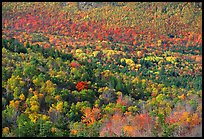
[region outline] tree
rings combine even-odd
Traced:
[[[123,91],[124,90],[124,86],[122,81],[123,80],[119,79],[117,81],[116,88],[115,86],[116,91]]]

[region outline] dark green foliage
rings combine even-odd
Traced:
[[[121,62],[121,65],[125,67],[126,65],[126,64],[125,60]]]
[[[70,54],[62,54],[62,56],[61,56],[63,61],[67,61],[68,60],[72,61],[73,59],[72,55]]]
[[[20,137],[34,137],[32,136],[39,137],[50,137],[54,136],[52,132],[51,131],[52,126],[53,126],[51,122],[47,121],[39,120],[35,123],[31,122],[28,117],[24,114],[21,114],[18,118],[17,120],[18,126],[15,131],[16,135],[18,135]]]
[[[2,119],[4,119],[2,122],[2,127],[6,127],[7,126],[8,127],[12,125],[16,126],[16,120],[19,114],[19,112],[16,112],[14,108],[8,108],[2,111]]]
[[[123,91],[124,90],[124,86],[122,81],[123,80],[119,79],[117,81],[116,88],[115,86],[116,91]]]
[[[26,47],[32,49],[32,51],[37,52],[41,52],[45,58],[48,58],[50,56],[54,58],[61,57],[63,61],[67,61],[68,60],[72,61],[73,60],[73,56],[70,54],[65,54],[56,50],[53,48],[44,48],[40,47],[37,43],[35,46],[33,46],[27,43],[25,48],[23,45],[24,44],[21,44],[16,40],[13,38],[9,40],[3,39],[2,37],[2,46],[9,50],[13,52],[23,53],[27,53],[27,51]]]
[[[2,67],[2,80],[6,80],[5,81],[9,79],[11,76],[11,75],[8,69],[4,67]]]
[[[13,38],[9,40],[6,40],[2,38],[2,46],[9,50],[13,52],[23,53],[27,53],[27,49],[16,40]]]

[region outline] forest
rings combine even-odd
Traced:
[[[202,2],[2,2],[2,137],[202,137]]]

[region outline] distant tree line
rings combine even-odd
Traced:
[[[92,8],[96,8],[108,5],[115,6],[123,6],[127,4],[124,2],[76,2],[77,4],[77,8],[80,10],[87,10]],[[202,2],[191,2],[191,4],[197,8],[201,8],[202,10]],[[65,6],[70,3],[68,2],[61,2],[62,6]],[[188,2],[184,4],[184,5],[188,4]]]
[[[96,8],[108,5],[115,6],[122,6],[126,4],[123,2],[77,2],[77,8],[80,10],[87,10],[92,8]],[[68,3],[66,2],[61,2],[62,6],[66,6]]]

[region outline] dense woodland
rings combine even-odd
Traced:
[[[157,2],[97,2],[93,3],[65,2],[2,2],[2,137],[119,137],[137,137],[141,136],[162,137],[202,136],[202,11],[202,3],[192,2]]]

